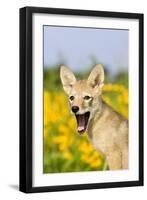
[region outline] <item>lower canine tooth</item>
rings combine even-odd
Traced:
[[[78,131],[83,131],[84,129],[84,127],[78,127]]]

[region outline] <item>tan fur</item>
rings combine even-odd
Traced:
[[[95,148],[105,156],[107,160],[110,170],[127,169],[128,167],[128,121],[124,118],[118,113],[116,112],[101,99],[102,88],[104,83],[104,73],[103,66],[99,64],[94,67],[87,80],[81,80],[77,81],[73,73],[66,67],[62,66],[60,71],[60,75],[64,90],[70,96],[74,96],[74,100],[72,101],[69,100],[70,106],[78,106],[79,108],[78,114],[83,114],[86,112],[90,112],[90,116],[89,121],[87,127],[87,132],[90,139]],[[84,100],[85,95],[91,96],[91,100]]]

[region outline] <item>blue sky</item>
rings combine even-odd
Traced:
[[[90,28],[65,27],[64,27],[44,26],[44,62],[45,66],[51,67],[52,66],[58,64],[62,61],[65,61],[67,66],[71,68],[72,70],[76,71],[80,70],[81,71],[88,67],[92,66],[93,62],[92,61],[92,57],[96,58],[97,63],[101,63],[108,68],[111,74],[114,74],[123,69],[127,70],[128,66],[128,47],[129,31],[127,30],[102,29]]]

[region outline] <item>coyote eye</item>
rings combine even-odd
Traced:
[[[74,96],[70,96],[69,98],[72,102],[74,100]]]
[[[92,98],[91,97],[87,95],[88,96],[84,96],[84,100],[88,100]]]

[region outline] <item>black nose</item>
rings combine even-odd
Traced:
[[[74,114],[75,113],[79,111],[79,107],[77,106],[72,106],[72,110]]]

